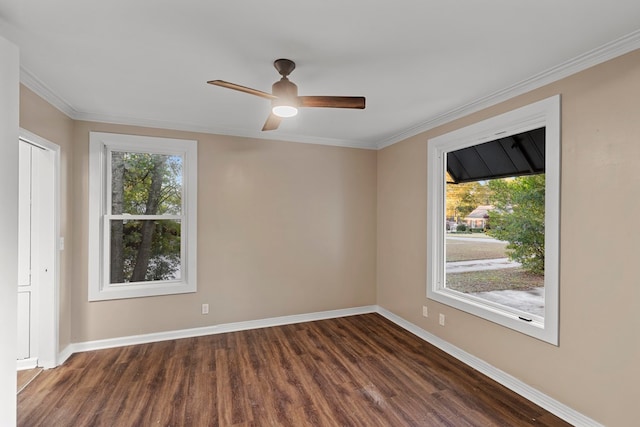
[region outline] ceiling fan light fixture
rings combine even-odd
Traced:
[[[281,98],[279,98],[272,101],[272,113],[278,117],[287,118],[296,116],[298,112],[297,103]]]
[[[273,114],[280,117],[285,118],[293,117],[297,115],[298,111],[297,107],[285,105],[280,105],[282,106],[274,106],[272,109]]]
[[[298,96],[298,90],[297,85],[289,80],[288,76],[295,68],[295,63],[288,59],[281,58],[274,61],[274,66],[282,78],[271,86],[273,92],[269,93],[221,80],[211,80],[206,83],[231,89],[270,100],[272,109],[262,129],[264,131],[271,131],[278,128],[282,118],[288,118],[296,116],[299,108],[317,107],[322,108],[332,108],[365,109],[365,97],[327,96]]]

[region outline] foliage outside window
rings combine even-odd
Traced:
[[[428,246],[427,297],[553,344],[558,344],[559,197],[560,153],[559,97],[556,96],[429,140]],[[529,132],[542,133],[542,166],[508,175],[488,172],[492,169],[484,162],[492,152],[488,147],[489,142],[496,148],[498,141],[506,152],[518,144],[504,144],[505,138],[516,140]],[[459,182],[452,178],[447,162],[457,162],[458,171],[467,177]],[[479,179],[473,179],[474,174],[467,171],[473,168],[478,172]],[[537,298],[532,307],[530,294]]]
[[[492,180],[487,184],[491,190],[494,208],[489,213],[490,226],[487,230],[487,234],[499,240],[508,242],[506,247],[509,258],[521,264],[526,271],[536,275],[544,275],[545,267],[545,174],[539,174],[528,176],[523,176],[512,179],[504,179]]]
[[[196,227],[197,146],[195,141],[98,133],[90,133],[90,276],[89,300],[96,300],[136,297],[192,292],[196,290],[195,252],[196,244]]]

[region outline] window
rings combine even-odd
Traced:
[[[90,136],[89,231],[89,301],[196,292],[197,141],[91,132]]]
[[[427,297],[431,299],[558,346],[558,308],[560,148],[560,96],[555,96],[429,140],[428,147],[428,232]]]

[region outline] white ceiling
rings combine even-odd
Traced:
[[[599,62],[640,47],[640,0],[535,0],[398,0],[392,1],[346,0],[100,0],[0,0],[0,34],[20,47],[23,82],[73,118],[245,136],[375,148],[385,146],[454,117],[540,85]],[[286,119],[277,131],[260,132],[269,111],[268,100],[206,84],[207,80],[222,79],[268,92],[279,77],[271,62],[282,57],[294,60],[298,66],[289,78],[299,86],[300,95],[366,96],[366,110],[303,109],[296,118]]]

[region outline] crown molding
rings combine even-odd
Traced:
[[[71,104],[54,92],[40,80],[36,76],[23,66],[20,66],[20,82],[42,98],[72,119],[75,119],[79,113],[71,106]]]
[[[99,113],[75,112],[73,119],[78,120],[104,123],[126,125],[193,132],[268,140],[275,140],[301,143],[344,147],[366,149],[377,149],[377,145],[371,142],[314,137],[292,134],[271,134],[259,131],[249,131],[242,129],[206,126],[190,123],[184,123],[144,118],[139,118]]]
[[[439,115],[433,117],[379,142],[376,148],[381,149],[426,131],[494,105],[551,83],[640,48],[640,29],[595,49],[578,56],[566,62],[546,70],[520,82]]]

